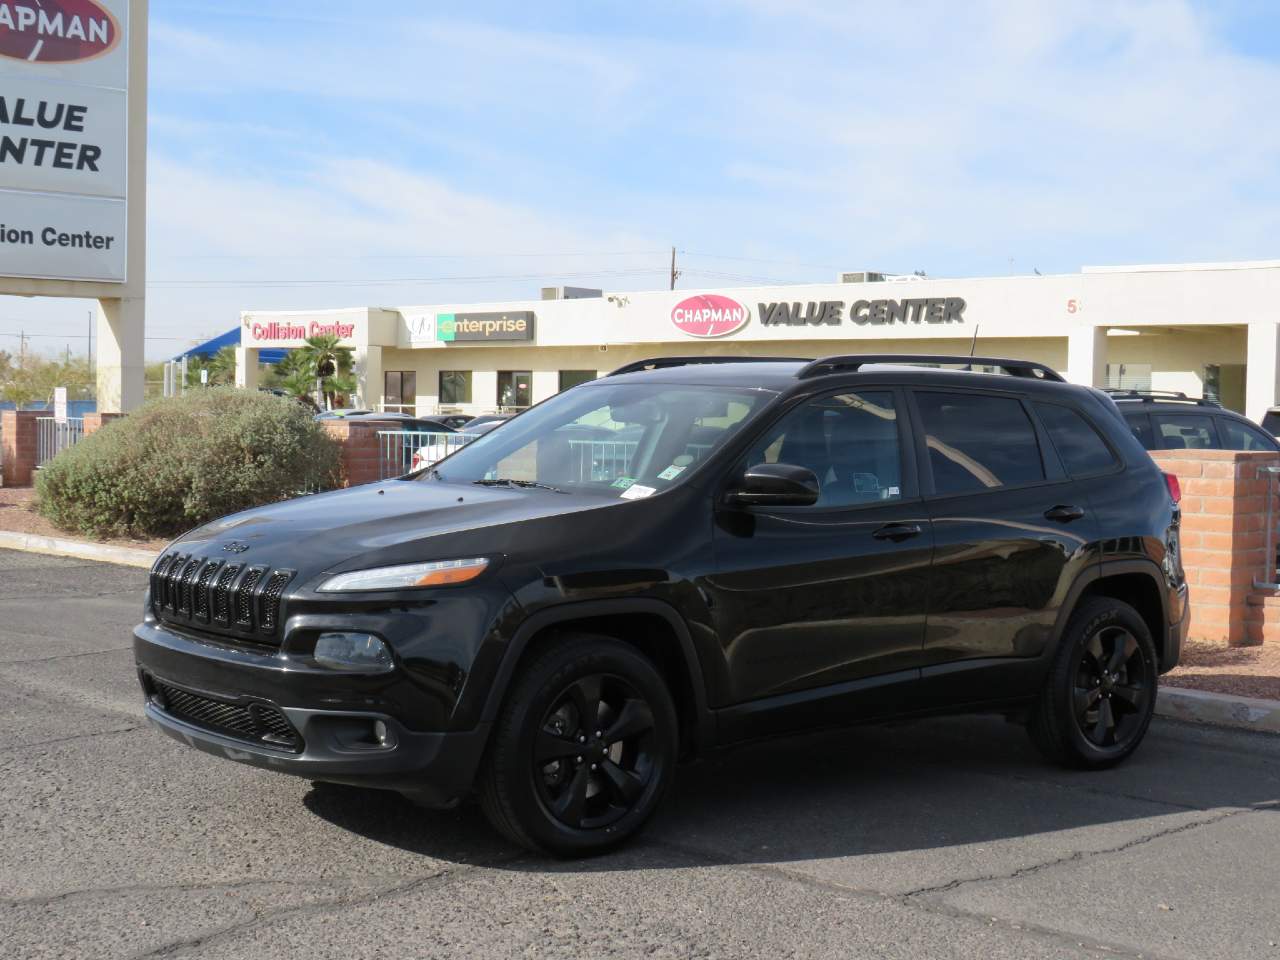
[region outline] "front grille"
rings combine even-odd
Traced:
[[[163,554],[152,567],[150,583],[153,612],[162,620],[181,625],[207,626],[217,632],[226,632],[257,643],[277,644],[283,594],[295,574],[293,570],[273,570],[269,567],[231,562],[220,558],[206,558],[179,552]]]
[[[242,704],[224,701],[176,687],[149,675],[146,679],[153,704],[168,714],[196,726],[243,741],[283,748],[298,752],[302,746],[301,738],[280,709],[270,704],[258,703]]]

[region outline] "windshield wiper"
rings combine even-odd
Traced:
[[[474,480],[473,484],[488,486],[504,486],[522,488],[537,488],[559,493],[568,492],[561,489],[541,482],[506,478],[496,478],[494,479],[482,479]]]

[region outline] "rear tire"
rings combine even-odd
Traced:
[[[512,841],[531,850],[567,857],[591,855],[610,849],[637,833],[659,804],[674,775],[678,745],[678,722],[672,698],[662,677],[650,661],[629,645],[605,636],[578,634],[564,637],[523,667],[499,716],[481,772],[479,794],[483,810],[493,826]]]
[[[1071,616],[1039,699],[1032,710],[1028,729],[1035,744],[1049,760],[1075,768],[1099,769],[1115,765],[1129,756],[1143,740],[1154,712],[1158,671],[1154,645],[1147,624],[1132,606],[1111,598],[1097,597],[1084,600]]]

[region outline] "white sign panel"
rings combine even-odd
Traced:
[[[126,265],[125,235],[126,225],[126,201],[118,199],[20,192],[0,190],[0,273],[11,276],[88,280],[124,280]]]
[[[58,279],[124,281],[126,277],[126,228],[128,96],[128,0],[0,0],[0,275]]]
[[[64,424],[68,421],[67,412],[67,387],[55,387],[54,394],[55,422]]]

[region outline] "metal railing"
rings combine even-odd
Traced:
[[[83,436],[83,418],[69,418],[60,424],[54,417],[40,417],[35,419],[37,424],[37,452],[36,467],[41,466],[51,460],[60,452],[76,444]]]
[[[414,431],[379,431],[380,469],[380,479],[388,479],[403,475],[413,468],[415,456],[421,452],[418,467],[430,466],[478,437],[478,434]]]
[[[1266,498],[1267,508],[1265,529],[1266,535],[1266,543],[1262,576],[1254,579],[1255,587],[1280,588],[1280,562],[1277,558],[1277,549],[1280,544],[1280,531],[1276,528],[1280,520],[1280,505],[1277,501],[1280,496],[1280,466],[1258,466],[1258,473],[1267,475],[1268,485]]]

